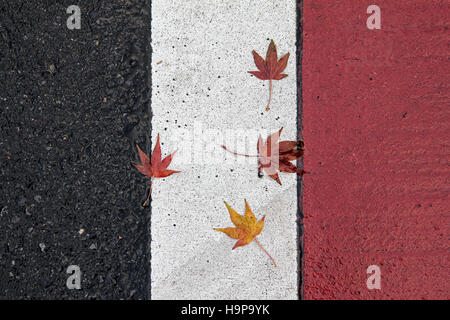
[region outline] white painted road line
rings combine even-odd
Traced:
[[[282,187],[267,176],[258,179],[256,158],[239,158],[225,152],[219,145],[226,143],[230,149],[256,155],[257,132],[261,132],[263,137],[284,127],[281,140],[295,140],[297,107],[296,88],[296,1],[243,0],[239,1],[152,0],[152,140],[154,144],[160,132],[163,156],[178,148],[170,169],[183,171],[164,179],[157,179],[153,182],[151,265],[151,299],[298,299],[297,279],[296,174],[280,173]],[[245,198],[258,219],[266,215],[265,226],[258,239],[277,261],[277,269],[255,242],[231,251],[236,241],[212,229],[215,227],[232,227],[225,201],[240,214],[244,213]],[[264,57],[271,38],[277,45],[279,57],[287,52],[292,53],[285,72],[290,76],[279,81],[274,81],[271,110],[266,113],[269,83],[251,76],[247,71],[256,70],[251,52],[253,48]],[[227,132],[228,136],[239,134],[237,144],[221,138]]]

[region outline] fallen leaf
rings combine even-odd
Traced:
[[[303,156],[304,150],[304,146],[303,141],[279,141],[283,128],[280,129],[280,130],[269,136],[265,143],[260,135],[257,144],[258,155],[249,155],[237,153],[229,150],[226,146],[222,145],[222,148],[233,154],[248,157],[258,157],[258,176],[263,170],[271,178],[276,181],[281,185],[282,185],[281,181],[279,177],[278,171],[289,173],[295,173],[302,175],[309,172],[302,170],[290,162]]]
[[[273,262],[276,268],[277,266],[275,261],[269,253],[263,248],[259,242],[256,237],[260,234],[264,226],[265,215],[264,217],[258,221],[253,213],[250,208],[246,200],[245,201],[245,212],[244,217],[240,215],[234,210],[225,202],[225,204],[229,212],[231,220],[236,227],[220,228],[214,228],[214,230],[222,232],[226,234],[230,237],[238,240],[232,249],[233,250],[238,247],[246,245],[250,243],[254,240],[258,245],[270,258]]]
[[[282,74],[287,65],[289,54],[288,52],[282,57],[278,60],[277,50],[273,40],[271,40],[267,51],[265,61],[254,49],[252,52],[255,64],[259,71],[247,71],[259,79],[264,80],[269,80],[269,99],[268,103],[266,107],[267,112],[270,108],[271,99],[272,93],[272,80],[280,80],[288,76],[286,74]]]
[[[181,171],[168,170],[167,168],[170,164],[174,155],[177,150],[161,160],[161,155],[160,138],[158,133],[156,144],[151,156],[151,159],[142,151],[138,145],[137,146],[141,163],[142,164],[133,164],[146,178],[150,178],[150,188],[149,193],[147,199],[142,206],[146,206],[149,200],[151,194],[153,178],[162,178],[167,177],[175,173],[179,173]]]

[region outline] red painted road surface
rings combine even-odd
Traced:
[[[448,45],[449,1],[413,1],[356,1],[304,0],[303,61],[303,134],[306,148],[305,170],[313,172],[304,177],[305,268],[304,299],[450,299],[449,254],[449,166],[450,132]],[[381,8],[381,30],[370,30],[366,28],[367,6],[375,4]],[[378,265],[381,269],[381,290],[369,290],[366,286],[368,265]]]

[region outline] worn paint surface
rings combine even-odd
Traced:
[[[151,236],[152,299],[296,299],[298,294],[297,283],[297,236],[295,223],[297,210],[296,179],[295,174],[282,174],[283,187],[268,177],[258,178],[256,158],[236,157],[224,151],[219,145],[225,144],[232,150],[256,155],[257,131],[265,137],[284,126],[282,140],[296,139],[296,101],[295,52],[296,30],[295,0],[280,3],[266,0],[224,1],[182,1],[154,0],[152,4],[152,140],[160,132],[163,152],[180,148],[171,165],[172,170],[182,170],[180,174],[155,181],[153,189]],[[258,239],[277,261],[277,269],[255,242],[232,251],[235,241],[212,229],[230,224],[229,215],[223,201],[227,201],[237,212],[244,212],[244,199],[248,200],[257,218],[266,215],[265,226]],[[289,51],[293,57],[286,67],[287,78],[274,82],[271,110],[266,112],[269,83],[251,76],[247,71],[255,69],[251,50],[265,54],[271,38],[276,42],[280,56]]]
[[[450,297],[449,266],[449,179],[450,111],[448,105],[448,1],[376,1],[381,9],[381,30],[368,30],[366,26],[366,9],[373,1],[319,1],[305,0],[304,5],[303,110],[304,137],[307,150],[305,157],[305,169],[313,173],[304,177],[305,251],[305,299],[446,299]],[[366,286],[366,268],[373,264],[380,266],[382,275],[381,290],[368,290]]]

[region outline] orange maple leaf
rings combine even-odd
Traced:
[[[269,107],[271,102],[272,90],[272,80],[280,80],[287,76],[287,74],[282,74],[287,65],[289,53],[286,54],[278,60],[277,50],[273,40],[271,40],[267,51],[265,61],[254,49],[252,52],[255,64],[259,71],[247,71],[259,79],[264,80],[269,80],[269,99],[268,103],[266,107],[266,112],[270,109]]]
[[[258,155],[250,155],[237,153],[229,150],[226,146],[222,145],[222,148],[233,154],[248,157],[258,157],[258,176],[263,170],[271,178],[276,181],[281,185],[282,185],[281,181],[279,177],[278,171],[289,173],[296,173],[300,176],[309,172],[302,170],[290,162],[303,156],[304,150],[304,146],[303,141],[279,141],[283,128],[280,129],[280,130],[270,135],[264,144],[263,138],[259,136],[257,145]]]
[[[270,258],[273,262],[276,268],[277,266],[275,261],[269,253],[264,249],[256,238],[261,232],[264,226],[265,215],[264,217],[258,221],[253,213],[250,208],[246,200],[245,201],[245,212],[244,217],[240,215],[234,210],[225,202],[225,204],[229,212],[231,220],[236,227],[220,228],[214,228],[214,230],[222,232],[226,234],[230,237],[238,240],[232,249],[233,250],[238,247],[246,245],[250,243],[254,240],[258,245]]]
[[[150,188],[148,196],[146,200],[142,206],[146,206],[150,198],[152,187],[153,178],[160,178],[167,177],[175,173],[179,173],[181,171],[169,170],[167,168],[171,162],[174,155],[177,151],[176,150],[161,161],[161,155],[160,138],[158,133],[156,144],[151,156],[151,159],[140,149],[139,145],[136,145],[139,153],[141,164],[133,164],[146,178],[150,178]]]

